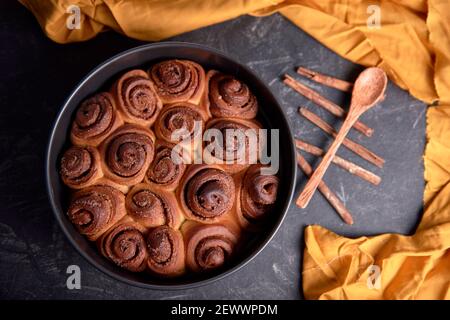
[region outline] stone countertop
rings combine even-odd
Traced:
[[[388,87],[386,100],[363,116],[362,120],[375,129],[374,136],[369,139],[353,131],[350,137],[387,159],[383,170],[370,165],[344,148],[339,149],[339,154],[379,174],[383,180],[380,186],[376,187],[334,166],[329,169],[324,179],[352,212],[355,222],[353,226],[345,225],[321,195],[316,194],[306,210],[301,210],[292,205],[280,230],[265,250],[243,269],[224,279],[204,287],[181,291],[154,291],[128,286],[105,275],[86,262],[68,242],[54,219],[47,197],[44,173],[45,151],[52,124],[64,100],[79,81],[94,67],[115,54],[143,43],[112,32],[106,32],[87,42],[64,45],[54,43],[45,37],[31,13],[15,1],[5,1],[0,4],[2,18],[0,24],[0,62],[1,66],[0,99],[2,107],[0,124],[0,299],[272,299],[301,299],[301,269],[303,245],[303,231],[306,225],[319,224],[345,236],[364,236],[390,232],[408,234],[413,232],[422,214],[422,197],[424,185],[422,156],[425,142],[425,105],[392,83]],[[169,39],[204,44],[224,51],[251,67],[271,88],[281,103],[295,135],[317,145],[324,147],[330,143],[330,138],[298,115],[297,108],[301,104],[337,125],[337,120],[281,83],[280,76],[285,72],[295,75],[295,67],[300,65],[345,79],[354,80],[362,68],[338,56],[278,14],[263,18],[246,16]],[[66,286],[66,270],[69,265],[78,265],[81,269],[82,290],[68,290]],[[349,96],[306,80],[312,87],[339,104],[347,105]],[[306,179],[299,171],[297,191],[301,188]]]

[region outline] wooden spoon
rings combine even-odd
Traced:
[[[382,69],[375,67],[371,67],[361,72],[356,81],[353,88],[351,101],[349,111],[345,120],[339,131],[337,136],[320,163],[305,186],[302,192],[297,199],[296,205],[304,209],[308,204],[342,142],[351,128],[362,114],[383,99],[387,84],[387,77],[385,73]]]

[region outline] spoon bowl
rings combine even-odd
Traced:
[[[387,78],[386,73],[381,69],[376,67],[372,67],[364,70],[358,77],[354,85],[352,92],[352,98],[351,103],[350,110],[355,108],[362,109],[361,114],[366,111],[380,101],[384,97],[384,93],[386,89],[387,83]]]

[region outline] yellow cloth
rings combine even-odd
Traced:
[[[418,98],[428,103],[439,102],[438,106],[428,108],[427,116],[427,145],[424,158],[426,187],[424,197],[425,213],[415,234],[411,236],[387,234],[366,238],[350,239],[339,236],[319,226],[308,226],[305,231],[305,249],[303,263],[303,291],[307,299],[450,299],[450,82],[450,2],[446,0],[398,0],[394,1],[356,0],[327,1],[321,0],[181,0],[174,1],[164,0],[19,0],[33,12],[46,34],[55,41],[61,43],[86,40],[107,29],[111,29],[137,39],[146,40],[158,40],[245,14],[264,15],[279,12],[328,47],[353,62],[368,66],[377,65],[383,68],[392,80]],[[72,30],[65,27],[69,14],[65,12],[70,4],[77,4],[81,11],[81,28]],[[381,29],[367,27],[368,6],[376,4],[381,8]],[[373,264],[380,268],[380,287],[368,285],[369,269]]]

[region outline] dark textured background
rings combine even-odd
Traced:
[[[324,179],[352,212],[355,222],[353,226],[346,226],[322,197],[317,194],[306,210],[301,210],[292,205],[279,232],[266,249],[245,268],[225,279],[205,287],[182,291],[153,291],[127,286],[104,275],[86,262],[71,246],[57,225],[47,199],[44,176],[45,149],[52,124],[65,98],[75,86],[90,70],[111,56],[142,43],[111,32],[105,33],[88,42],[65,45],[56,44],[45,37],[31,13],[15,1],[1,1],[0,6],[0,236],[0,299],[71,299],[76,298],[93,299],[293,299],[301,297],[301,261],[303,246],[303,230],[306,225],[320,224],[338,233],[349,236],[372,235],[387,232],[412,233],[422,212],[423,174],[422,156],[425,137],[425,105],[391,83],[388,88],[386,101],[363,116],[363,120],[375,129],[375,135],[370,139],[351,131],[350,136],[386,159],[385,168],[381,170],[365,162],[342,147],[339,154],[372,170],[383,177],[382,185],[375,187],[335,167],[331,167]],[[294,74],[294,67],[301,65],[346,79],[353,80],[362,68],[339,57],[279,15],[264,18],[244,17],[192,32],[170,39],[205,44],[230,54],[249,66],[270,86],[281,103],[290,122],[293,132],[307,141],[325,147],[329,142],[329,138],[297,114],[297,108],[301,103],[337,124],[335,119],[282,84],[279,76],[286,72]],[[82,275],[82,290],[68,290],[66,286],[66,268],[72,264],[80,265]],[[339,104],[347,104],[349,96],[307,81],[313,87]],[[300,173],[298,190],[305,181]]]

